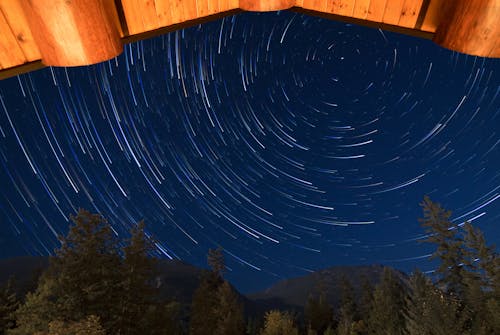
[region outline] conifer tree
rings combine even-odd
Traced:
[[[357,314],[357,309],[354,294],[354,290],[351,284],[347,278],[343,276],[341,285],[342,285],[341,305],[340,310],[340,317],[337,329],[337,335],[351,335],[355,332],[356,322],[358,321]]]
[[[373,293],[374,289],[373,286],[365,274],[361,278],[361,293],[359,309],[360,314],[364,316],[366,318],[369,314],[373,301]]]
[[[224,281],[219,287],[217,294],[218,300],[218,305],[214,307],[216,309],[215,313],[217,316],[217,322],[216,327],[213,333],[215,335],[222,335],[243,334],[245,330],[245,324],[243,310],[243,306],[234,290],[228,282]]]
[[[120,305],[121,309],[119,317],[119,333],[125,335],[143,334],[148,331],[146,322],[146,318],[149,305],[153,304],[154,292],[151,282],[155,274],[156,264],[156,260],[149,255],[154,249],[152,241],[145,234],[144,230],[145,226],[143,220],[131,229],[131,236],[127,245],[123,249],[124,253],[123,268],[120,297]]]
[[[404,304],[405,295],[399,278],[395,276],[394,271],[387,267],[385,267],[382,276],[381,281],[375,288],[368,324],[369,328],[369,333],[373,335],[399,335],[403,334],[404,324],[404,317],[403,312],[405,307]]]
[[[429,292],[435,289],[423,273],[417,270],[411,276],[409,282],[409,294],[406,300],[406,306],[407,306],[405,315],[406,323],[406,334],[411,335],[424,335],[431,334],[432,327],[429,316],[432,311],[430,310],[431,304],[429,300],[432,296]]]
[[[264,327],[260,334],[263,335],[297,335],[299,334],[298,330],[294,324],[293,317],[287,312],[282,312],[278,310],[273,310],[266,313],[264,321]]]
[[[308,299],[307,303],[305,307],[305,312],[306,322],[309,328],[317,334],[322,335],[327,328],[333,324],[333,307],[329,304],[327,300],[324,292],[320,292],[317,298],[311,295]]]
[[[489,309],[495,305],[494,301],[500,301],[500,296],[498,296],[498,277],[500,270],[499,258],[494,246],[487,246],[484,236],[478,228],[474,228],[468,221],[463,225],[464,257],[464,297],[465,311],[469,317],[469,327],[472,333],[480,335],[483,334],[500,333],[500,329],[495,324],[495,317],[486,317],[489,313]]]
[[[48,270],[51,276],[57,280],[55,286],[58,305],[58,313],[63,320],[76,321],[84,319],[91,314],[99,317],[104,328],[108,331],[117,329],[117,315],[119,315],[119,302],[121,275],[121,260],[118,252],[117,241],[107,221],[99,214],[93,214],[81,208],[77,215],[69,217],[73,223],[66,237],[61,237],[61,246],[56,252],[56,256],[51,259],[51,263]]]
[[[13,287],[14,285],[14,280],[11,276],[7,282],[4,287],[0,288],[0,334],[3,335],[9,329],[14,328],[16,324],[15,319],[14,313],[19,305],[19,301]]]
[[[94,315],[90,315],[84,319],[80,321],[74,322],[66,322],[59,320],[53,321],[49,323],[49,329],[48,333],[40,333],[40,335],[107,335],[101,325],[98,317]]]
[[[460,298],[464,292],[464,271],[462,267],[464,259],[463,250],[463,242],[457,235],[456,227],[450,221],[451,212],[442,208],[440,204],[432,202],[428,196],[425,196],[422,205],[424,217],[419,220],[425,229],[428,236],[425,241],[437,245],[436,251],[432,254],[431,259],[439,258],[440,264],[436,271],[440,276],[438,283],[442,284],[448,292],[455,295]]]
[[[245,329],[242,304],[238,301],[238,297],[230,285],[222,277],[225,268],[224,259],[221,248],[214,250],[210,249],[207,258],[208,263],[211,267],[211,271],[206,272],[203,276],[199,286],[193,296],[193,301],[191,306],[190,335],[204,335],[209,328],[213,334],[227,335],[243,333]]]
[[[32,334],[48,332],[49,328],[49,322],[56,319],[58,316],[58,303],[54,294],[56,283],[53,278],[44,273],[39,279],[38,285],[35,291],[26,294],[25,301],[14,313],[16,321],[17,327],[7,331],[7,335],[32,335]]]

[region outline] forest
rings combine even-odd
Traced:
[[[364,284],[360,295],[355,295],[348,277],[343,279],[339,306],[332,306],[321,291],[310,294],[303,311],[271,309],[257,316],[246,313],[239,294],[225,278],[224,251],[220,248],[208,250],[207,261],[210,269],[203,272],[190,304],[186,306],[178,302],[159,299],[155,280],[155,265],[158,260],[153,254],[155,240],[146,234],[144,221],[131,228],[129,240],[120,242],[103,216],[82,209],[74,216],[68,234],[60,237],[61,245],[50,258],[49,265],[38,278],[34,289],[23,296],[17,295],[15,278],[7,282],[0,290],[0,333],[11,335],[133,335],[137,334],[194,335],[335,335],[488,335],[500,334],[500,261],[495,246],[488,246],[482,232],[470,223],[454,224],[451,220],[451,212],[426,197],[421,204],[423,214],[420,223],[426,235],[422,242],[433,244],[434,248],[431,258],[438,262],[432,277],[417,270],[405,277],[397,276],[392,268],[386,267],[376,285]]]

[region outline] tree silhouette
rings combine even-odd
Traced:
[[[396,277],[394,271],[385,266],[381,280],[374,290],[372,306],[369,316],[369,333],[375,335],[399,335],[403,334],[404,326],[404,317],[403,312],[405,307],[404,302],[405,298],[403,288],[400,279]]]
[[[461,297],[464,291],[463,282],[464,271],[462,267],[464,259],[462,246],[464,242],[456,235],[456,228],[450,221],[451,212],[442,208],[440,204],[432,202],[427,195],[421,204],[424,216],[420,221],[428,236],[425,241],[436,245],[437,249],[432,254],[431,259],[440,259],[439,266],[436,271],[440,276],[438,283],[443,284],[446,290],[451,293]]]
[[[320,292],[319,296],[317,298],[311,295],[308,299],[307,303],[305,307],[305,312],[306,322],[309,328],[317,334],[322,335],[327,328],[332,325],[333,321],[333,307],[327,302],[326,297],[324,292]]]
[[[123,248],[124,254],[122,279],[121,286],[120,303],[121,309],[119,326],[120,334],[128,335],[139,334],[143,334],[149,330],[145,328],[145,322],[148,316],[147,312],[150,305],[153,304],[154,292],[151,281],[155,277],[156,260],[148,255],[155,249],[152,241],[144,233],[145,226],[143,220],[131,229],[131,236],[127,245]]]
[[[190,335],[206,335],[207,329],[211,329],[211,334],[224,335],[243,333],[245,329],[243,309],[238,297],[228,282],[222,278],[222,274],[225,267],[223,254],[221,247],[214,250],[210,249],[208,253],[207,259],[212,271],[205,272],[202,278],[199,286],[194,293],[191,309],[190,330]]]
[[[282,312],[278,310],[273,310],[266,313],[264,320],[264,327],[260,334],[263,335],[298,335],[299,333],[297,328],[295,327],[293,317],[287,312]]]
[[[14,279],[11,277],[4,286],[5,287],[0,288],[0,334],[5,334],[6,330],[10,329],[15,328],[16,324],[14,313],[19,305],[19,301],[13,287],[14,285]]]

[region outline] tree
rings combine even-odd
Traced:
[[[217,323],[215,326],[214,335],[222,335],[243,334],[245,330],[245,323],[244,319],[243,306],[234,290],[228,282],[224,281],[219,287],[217,292],[218,300],[218,305],[214,307],[216,309],[215,313],[217,316]]]
[[[91,315],[80,321],[76,322],[66,322],[58,320],[49,323],[49,329],[48,333],[38,333],[41,335],[102,335],[106,335],[106,333],[102,327],[98,317],[94,315]]]
[[[25,303],[15,312],[19,326],[12,334],[33,334],[37,332],[49,332],[49,321],[58,320],[68,323],[84,320],[89,316],[94,315],[100,318],[102,326],[109,332],[116,330],[116,321],[119,314],[119,289],[121,278],[121,262],[117,247],[117,242],[110,227],[102,216],[81,209],[76,216],[71,216],[72,225],[66,237],[60,237],[61,247],[56,250],[56,255],[50,258],[50,264],[46,271],[40,278],[37,289],[32,293],[28,294]]]
[[[19,307],[19,302],[13,288],[14,279],[11,277],[7,282],[4,287],[0,288],[0,334],[5,334],[6,331],[15,327],[16,324],[14,314],[15,310]]]
[[[440,264],[436,271],[440,276],[438,283],[443,284],[446,290],[462,298],[464,291],[463,282],[464,271],[462,267],[464,259],[463,250],[463,242],[457,235],[456,227],[450,221],[451,212],[442,208],[440,204],[432,202],[427,195],[421,204],[424,216],[420,221],[428,236],[425,242],[436,244],[437,248],[432,255],[430,259],[440,259]]]
[[[403,334],[404,324],[404,317],[403,313],[404,307],[404,291],[400,279],[396,277],[394,271],[387,267],[385,267],[382,276],[381,281],[376,287],[373,296],[373,300],[369,316],[369,321],[368,325],[370,334],[377,335],[399,335]]]
[[[347,278],[343,275],[342,282],[342,291],[340,313],[340,318],[337,329],[337,335],[347,335],[356,334],[355,328],[358,320],[357,313],[357,309],[355,300],[353,287]]]
[[[431,303],[430,299],[432,295],[428,293],[435,288],[424,275],[423,273],[417,270],[411,276],[409,282],[409,294],[406,301],[407,306],[405,315],[406,323],[406,333],[409,335],[426,335],[432,333],[432,325],[429,318]]]
[[[124,335],[143,334],[149,331],[146,320],[148,308],[153,302],[154,292],[151,281],[154,278],[156,266],[156,260],[148,255],[154,250],[154,246],[151,240],[146,237],[144,230],[145,226],[143,220],[131,229],[131,236],[129,240],[128,245],[123,248],[124,253],[123,268],[120,299],[119,333]]]
[[[332,325],[333,321],[333,308],[327,301],[324,292],[321,292],[317,298],[311,295],[309,297],[305,307],[305,312],[306,322],[309,328],[319,335],[322,335],[327,328]]]
[[[298,335],[299,333],[297,328],[295,327],[293,318],[289,313],[285,312],[281,312],[277,310],[273,310],[266,313],[264,323],[264,327],[260,334],[263,335]]]
[[[16,321],[17,327],[7,331],[7,334],[12,335],[30,335],[38,333],[48,332],[49,326],[49,322],[57,317],[58,304],[54,295],[56,283],[53,278],[44,273],[40,277],[38,285],[35,291],[27,293],[25,301],[14,313]]]
[[[213,273],[220,277],[222,277],[225,269],[224,258],[221,247],[216,248],[218,249],[209,249],[207,257],[207,262],[211,269]]]
[[[147,331],[143,334],[154,335],[180,335],[185,334],[182,322],[181,323],[182,315],[182,307],[180,303],[173,301],[166,303],[159,303],[149,304],[146,312],[144,324],[147,325]]]
[[[222,273],[225,268],[222,250],[219,248],[215,250],[210,249],[208,255],[207,260],[212,270],[207,272],[203,275],[199,286],[194,293],[191,308],[190,331],[190,335],[204,335],[209,328],[212,334],[228,335],[240,333],[244,333],[244,320],[242,304],[239,301],[238,297],[228,282],[222,278]]]
[[[495,306],[495,301],[500,301],[498,282],[499,271],[500,267],[499,258],[494,246],[487,246],[484,236],[480,230],[474,227],[467,221],[463,226],[463,249],[464,259],[463,263],[464,275],[464,288],[463,301],[465,306],[465,310],[469,316],[469,328],[473,334],[487,334],[500,333],[500,328],[495,321],[496,318],[487,317],[491,308]]]

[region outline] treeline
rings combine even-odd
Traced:
[[[431,257],[440,261],[432,280],[418,270],[407,278],[386,267],[378,284],[373,287],[367,279],[362,286],[361,294],[356,294],[347,277],[343,279],[340,305],[336,309],[327,301],[325,290],[309,297],[303,312],[271,310],[259,317],[246,317],[240,296],[223,277],[225,268],[222,249],[210,250],[207,258],[210,269],[204,273],[194,294],[190,306],[184,306],[176,301],[160,301],[156,281],[156,259],[153,255],[154,245],[144,232],[143,221],[133,227],[124,247],[120,247],[115,234],[102,216],[81,209],[73,219],[68,235],[60,238],[61,246],[51,258],[48,269],[40,276],[36,289],[23,297],[17,297],[11,280],[0,292],[0,333],[12,335],[112,335],[155,334],[176,335],[180,334],[201,335],[333,335],[496,335],[500,334],[500,261],[495,248],[486,244],[483,234],[469,223],[457,225],[450,221],[451,213],[426,197],[422,203],[423,215],[421,222],[427,236],[425,241],[434,244],[436,248]]]

